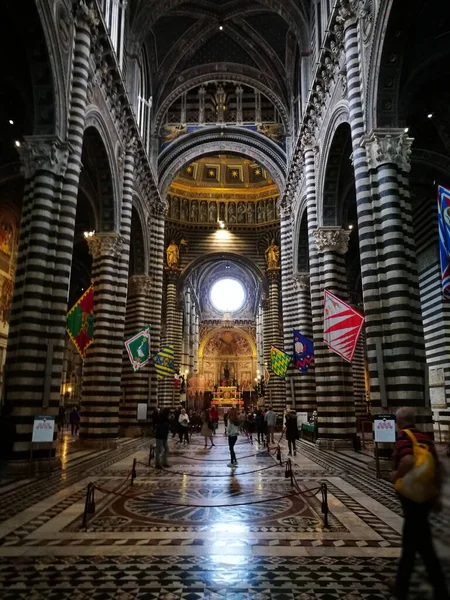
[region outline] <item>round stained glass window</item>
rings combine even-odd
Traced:
[[[212,286],[210,294],[211,303],[215,309],[221,312],[234,312],[240,309],[244,304],[246,296],[243,285],[235,279],[225,278],[224,279],[220,279]]]

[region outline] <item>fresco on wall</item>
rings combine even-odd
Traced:
[[[215,356],[252,355],[252,350],[248,341],[242,335],[237,332],[229,331],[221,331],[210,339],[205,346],[203,354],[205,358]]]

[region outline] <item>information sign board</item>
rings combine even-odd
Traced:
[[[300,430],[302,424],[306,424],[309,422],[308,419],[308,413],[306,412],[298,412],[296,416],[297,416],[297,425]]]
[[[35,416],[34,420],[32,436],[32,443],[49,442],[53,442],[54,433],[55,425],[55,416],[47,416]]]
[[[146,421],[147,419],[147,404],[145,403],[138,403],[137,406],[137,420],[140,421]]]
[[[396,441],[396,420],[395,415],[374,415],[374,442],[379,443],[391,443]]]

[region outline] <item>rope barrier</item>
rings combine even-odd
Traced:
[[[167,468],[161,467],[161,471],[162,470],[169,472],[172,474],[179,475],[194,477],[203,478],[215,478],[228,477],[234,473],[220,474],[203,474],[189,473],[177,471],[172,468]],[[276,462],[275,464],[255,470],[236,473],[239,475],[244,475],[256,473],[271,469],[280,465]],[[138,464],[148,467],[143,463],[138,461]],[[150,467],[156,471],[157,467],[150,466]]]

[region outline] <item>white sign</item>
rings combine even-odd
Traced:
[[[55,416],[34,416],[34,422],[32,436],[32,443],[49,442],[53,442],[55,423]]]
[[[296,416],[297,416],[297,425],[300,429],[302,424],[306,424],[309,422],[308,419],[308,413],[306,412],[298,412]]]
[[[145,403],[138,403],[137,406],[137,420],[140,421],[146,421],[147,419],[147,404]]]
[[[396,424],[395,415],[374,415],[374,442],[383,443],[390,443],[396,441]]]

